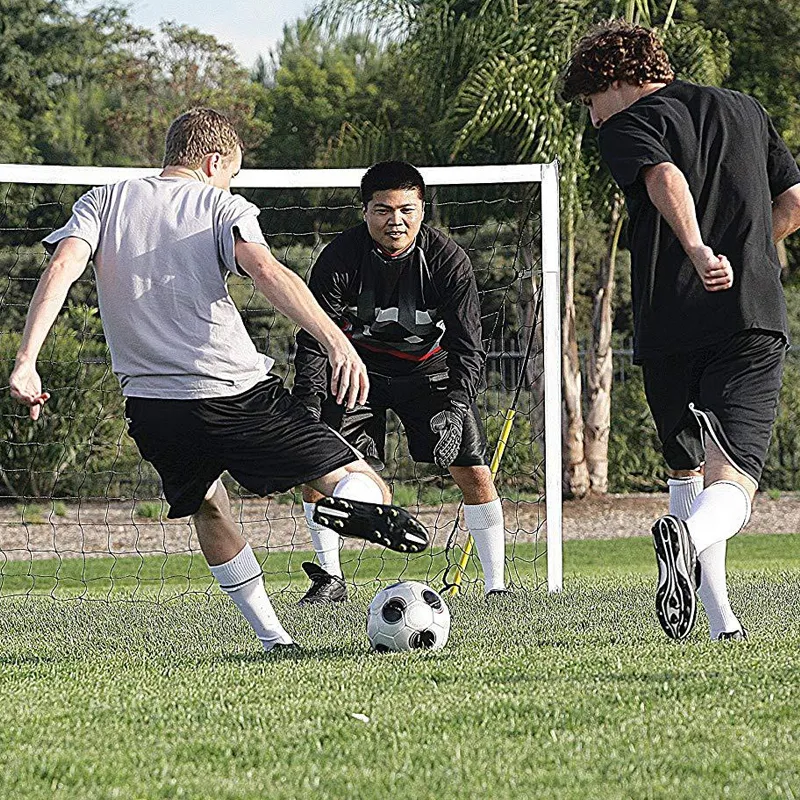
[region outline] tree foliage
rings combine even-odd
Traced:
[[[292,168],[323,166],[328,158],[330,144],[352,119],[384,118],[387,106],[396,103],[387,85],[390,73],[384,68],[382,48],[362,34],[353,33],[341,39],[330,37],[309,21],[298,21],[295,25],[284,28],[284,38],[269,62],[260,59],[253,78],[265,89],[267,97],[264,114],[272,130],[256,153],[257,161],[265,167]]]
[[[800,148],[800,0],[680,0],[371,0],[325,0],[309,19],[287,27],[278,48],[249,74],[237,61],[231,48],[201,31],[167,22],[154,32],[133,27],[124,6],[114,3],[87,9],[65,0],[1,0],[0,49],[0,161],[146,166],[160,164],[167,125],[174,116],[195,104],[211,105],[231,115],[245,138],[245,166],[279,168],[365,165],[390,156],[425,165],[561,160],[564,228],[574,238],[563,249],[574,256],[574,303],[577,341],[586,342],[607,248],[615,187],[597,152],[596,138],[580,108],[565,106],[558,98],[558,76],[577,37],[598,20],[622,16],[659,28],[680,77],[750,92],[765,105],[793,152]],[[7,329],[17,331],[44,258],[35,241],[75,199],[78,188],[4,187],[0,220],[4,284],[0,285]],[[253,201],[282,211],[262,214],[265,229],[291,265],[304,272],[332,228],[343,221],[338,208],[358,209],[352,194],[315,191],[279,199],[251,192]],[[642,487],[662,474],[636,381],[615,387],[610,448],[612,489]],[[84,335],[77,319],[93,301],[89,281],[75,288],[72,311],[59,325],[51,361],[68,364],[92,355],[81,376],[106,391],[105,345]],[[782,488],[796,481],[796,367],[788,375],[766,478]],[[291,341],[291,325],[254,295],[251,284],[234,280],[232,288],[258,343]],[[473,199],[464,188],[444,191],[431,208],[437,222],[448,225],[460,214],[478,237],[490,235],[470,214],[469,205],[437,202]],[[86,458],[88,443],[75,438],[73,450],[48,451],[48,467],[37,480],[64,487],[71,467]],[[624,342],[632,329],[625,264],[616,265],[614,342]],[[531,234],[527,222],[495,209],[494,230],[504,225],[510,241]],[[492,274],[475,264],[482,289],[513,278],[514,264],[493,265]],[[100,428],[115,440],[116,422],[97,409]],[[22,418],[9,408],[3,412],[21,443]],[[526,299],[519,299],[519,313],[502,322],[517,331]],[[285,233],[297,227],[311,234],[300,245]],[[70,382],[75,366],[53,373],[53,380]],[[113,454],[95,451],[92,463],[108,464]],[[11,334],[2,333],[3,355],[10,356]],[[3,451],[3,465],[26,449]],[[77,436],[90,436],[75,422],[69,422]],[[56,408],[72,420],[64,398]]]

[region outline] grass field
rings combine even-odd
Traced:
[[[668,641],[657,626],[652,604],[654,561],[649,539],[567,542],[565,591],[557,597],[530,591],[491,605],[475,595],[452,601],[453,627],[450,644],[439,653],[380,656],[369,653],[363,628],[370,591],[359,591],[354,602],[332,609],[299,609],[289,595],[275,605],[306,650],[296,656],[264,656],[227,599],[199,594],[165,603],[54,601],[45,597],[0,600],[0,698],[0,797],[5,798],[489,798],[797,798],[800,789],[800,535],[737,537],[731,544],[731,594],[752,636],[747,643],[709,643],[702,614],[691,640],[679,645]],[[109,567],[97,562],[87,567],[98,572],[98,594],[107,593]],[[23,574],[5,579],[3,591],[27,580]],[[115,583],[124,598],[133,584]]]

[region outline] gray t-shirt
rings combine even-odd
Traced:
[[[175,177],[150,177],[94,188],[76,201],[69,223],[42,240],[51,254],[60,240],[71,236],[85,240],[92,249],[100,313],[114,369],[125,396],[168,399],[195,399],[237,395],[265,379],[274,361],[256,350],[226,287],[228,274],[240,274],[234,256],[235,236],[267,246],[257,221],[258,208],[241,197],[196,181]]]

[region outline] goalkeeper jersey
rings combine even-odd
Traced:
[[[392,377],[448,371],[448,395],[454,400],[470,405],[476,395],[485,359],[481,338],[480,304],[472,266],[466,253],[450,237],[424,224],[413,245],[399,256],[384,255],[370,236],[365,222],[339,235],[322,252],[312,270],[309,286],[316,299],[354,345],[369,371]],[[308,334],[302,330],[297,337],[295,395],[302,397],[317,395],[324,398],[328,391],[326,351]]]

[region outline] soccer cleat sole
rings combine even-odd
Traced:
[[[691,557],[692,547],[687,531],[676,519],[665,517],[656,521],[652,529],[654,545],[659,573],[656,595],[656,611],[659,622],[666,635],[675,640],[682,640],[690,634],[696,621],[697,609],[696,589],[694,581],[695,567],[694,561]]]
[[[397,552],[406,553],[419,553],[429,546],[429,535],[425,526],[403,509],[392,505],[381,505],[343,498],[325,497],[316,504],[313,516],[314,521],[344,536],[357,538],[384,546]]]

